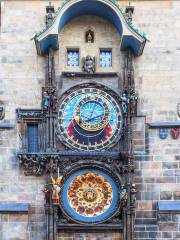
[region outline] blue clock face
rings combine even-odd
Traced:
[[[103,105],[95,101],[88,101],[81,107],[80,112],[80,119],[81,119],[91,125],[95,125],[100,123],[103,118],[105,117],[105,111]]]
[[[113,97],[109,94],[99,89],[92,88],[88,88],[80,89],[73,92],[64,98],[60,105],[58,119],[59,117],[58,130],[59,134],[58,135],[61,141],[68,146],[73,149],[90,150],[100,150],[105,149],[111,146],[116,142],[120,135],[122,127],[122,118],[121,107]]]

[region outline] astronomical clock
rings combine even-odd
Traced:
[[[118,96],[115,97],[110,94],[110,90],[107,92],[100,88],[96,88],[92,86],[90,87],[72,89],[69,94],[60,101],[58,112],[58,134],[59,138],[65,145],[74,150],[93,151],[97,150],[98,151],[108,149],[114,145],[120,139],[123,123],[122,110],[119,101]]]
[[[50,5],[47,9],[46,24],[50,34],[46,37],[39,38],[36,32],[34,39],[39,55],[47,55],[46,59],[47,63],[45,84],[42,88],[42,102],[41,109],[17,109],[17,117],[19,124],[19,131],[21,135],[21,150],[18,154],[19,160],[24,169],[25,175],[33,175],[37,176],[46,175],[46,184],[43,190],[45,196],[46,232],[46,240],[55,240],[56,232],[64,229],[119,229],[123,234],[123,240],[132,240],[136,189],[133,183],[134,161],[133,155],[132,132],[133,118],[136,113],[137,98],[134,87],[133,53],[130,48],[126,49],[130,40],[121,48],[125,50],[121,56],[124,64],[121,70],[122,74],[106,70],[112,67],[112,49],[97,49],[100,55],[97,62],[97,57],[93,55],[82,56],[81,63],[78,49],[67,49],[67,59],[66,66],[72,70],[74,66],[80,71],[62,71],[57,84],[55,76],[55,51],[58,47],[58,42],[52,47],[58,38],[51,28],[57,29],[56,23],[54,7]],[[82,35],[87,47],[94,43],[96,39],[96,33],[90,29]],[[82,1],[83,4],[90,4],[88,9],[96,9],[91,6],[99,1]],[[130,5],[127,10],[130,23],[133,9]],[[101,66],[101,71],[96,70],[97,66]],[[46,34],[46,29],[38,34]],[[136,41],[132,46],[140,46]],[[66,6],[71,1],[67,1],[62,7]],[[140,54],[143,45],[136,54]]]
[[[67,90],[59,97],[57,105],[57,126],[56,131],[57,145],[62,144],[69,153],[71,152],[72,156],[66,160],[68,163],[60,167],[64,168],[65,174],[60,195],[60,210],[64,217],[70,219],[68,224],[72,225],[77,224],[79,227],[84,225],[100,227],[109,219],[114,218],[115,227],[121,226],[121,220],[116,217],[123,212],[119,211],[122,204],[120,200],[120,188],[123,183],[121,178],[118,174],[118,169],[114,164],[120,160],[120,153],[112,150],[119,142],[122,137],[124,122],[124,115],[122,106],[123,102],[120,94],[104,85],[93,83],[89,83],[85,80],[85,84],[80,84]],[[87,77],[87,73],[82,73],[82,76]]]

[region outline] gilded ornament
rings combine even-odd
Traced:
[[[110,206],[112,201],[113,193],[111,185],[104,177],[98,174],[94,173],[86,173],[76,177],[71,183],[68,189],[68,199],[69,203],[73,210],[77,212],[80,215],[88,217],[98,216],[99,215],[106,211]]]
[[[61,186],[62,176],[61,176],[56,179],[54,179],[51,175],[51,180],[53,188],[52,191],[52,200],[53,204],[59,204],[59,199],[60,201],[59,197],[59,195],[61,188]]]

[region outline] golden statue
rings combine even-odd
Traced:
[[[63,176],[58,177],[56,180],[51,176],[51,179],[53,187],[52,196],[52,200],[53,204],[59,204],[59,193],[61,189],[61,184],[62,178]]]
[[[90,32],[89,32],[87,37],[88,43],[92,43],[93,38]]]

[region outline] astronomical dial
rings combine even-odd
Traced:
[[[66,181],[61,192],[61,203],[63,208],[68,215],[79,222],[88,223],[93,223],[97,222],[102,221],[113,214],[116,209],[118,202],[118,188],[116,183],[112,177],[108,174],[102,171],[95,169],[83,169],[73,173]]]
[[[58,120],[59,118],[58,127],[58,135],[61,141],[72,149],[87,150],[99,150],[106,149],[110,147],[116,142],[119,137],[121,133],[122,125],[122,115],[121,108],[116,99],[106,92],[100,89],[98,89],[91,87],[87,87],[89,88],[85,88],[72,91],[69,95],[64,98],[59,107]]]
[[[75,119],[78,125],[82,128],[87,131],[97,131],[102,129],[105,128],[108,123],[109,115],[110,114],[108,106],[106,102],[101,98],[97,96],[88,96],[81,99],[76,109],[75,115]]]

